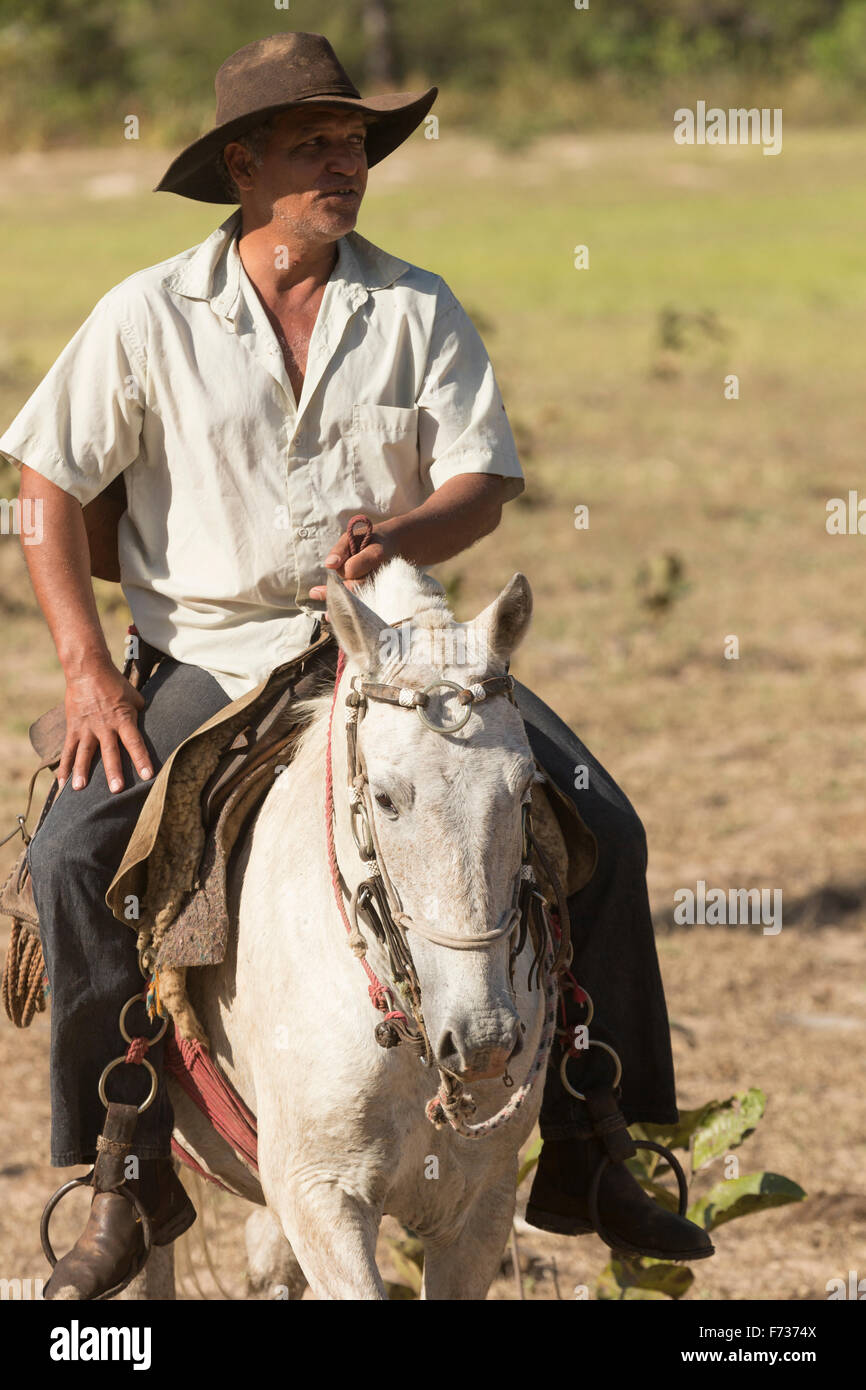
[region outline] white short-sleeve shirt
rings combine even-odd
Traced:
[[[0,452],[17,464],[27,464],[86,505],[123,471],[129,505],[118,534],[121,584],[140,634],[162,651],[210,671],[232,698],[246,692],[307,645],[324,604],[309,599],[309,589],[327,579],[323,561],[354,513],[364,512],[374,521],[410,512],[455,474],[482,472],[506,477],[505,501],[524,490],[523,476],[491,363],[473,324],[441,278],[386,253],[356,233],[343,236],[312,335],[301,399],[296,402],[275,333],[239,257],[239,209],[198,246],[130,277],[104,295],[0,440]]]

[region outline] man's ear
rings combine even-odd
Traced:
[[[384,630],[391,630],[385,622],[347,586],[334,570],[329,570],[327,577],[327,592],[326,603],[329,620],[340,646],[349,658],[355,661],[363,671],[369,671],[378,666],[381,647],[381,635]]]
[[[223,151],[223,158],[229,174],[239,189],[247,190],[252,181],[253,161],[251,153],[239,142],[235,141],[228,144]],[[242,153],[243,158],[238,158],[237,153],[239,149]],[[227,152],[231,150],[231,157]]]

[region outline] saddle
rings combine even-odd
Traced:
[[[140,965],[147,977],[158,973],[162,1011],[171,1014],[178,1037],[208,1043],[186,995],[186,972],[189,967],[218,964],[224,959],[229,940],[230,914],[227,900],[231,858],[275,779],[291,760],[295,745],[305,725],[299,713],[300,702],[327,690],[335,679],[338,645],[327,623],[320,620],[313,641],[299,656],[275,669],[264,682],[217,713],[178,746],[158,771],[105,901],[119,922],[136,931]],[[45,1007],[44,972],[36,909],[26,856],[26,820],[39,772],[58,765],[66,731],[63,705],[38,718],[29,733],[41,762],[30,783],[27,807],[19,822],[25,848],[0,892],[0,912],[14,918],[2,989],[7,1016],[21,1028]],[[556,868],[568,896],[585,886],[596,866],[596,843],[573,803],[548,776],[533,789],[532,814],[535,838]],[[136,689],[143,685],[164,657],[133,631],[133,650],[123,672]],[[49,810],[58,789],[53,782],[36,829]]]

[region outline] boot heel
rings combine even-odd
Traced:
[[[531,1205],[527,1205],[524,1218],[529,1225],[546,1232],[560,1235],[574,1236],[592,1233],[594,1229],[589,1221],[583,1220],[575,1216],[570,1216],[545,1211]]]
[[[197,1212],[191,1202],[188,1209],[182,1211],[177,1214],[152,1234],[152,1245],[161,1247],[172,1243],[189,1229],[197,1218]]]

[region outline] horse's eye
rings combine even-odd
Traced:
[[[381,792],[375,794],[375,799],[377,804],[385,813],[389,818],[393,819],[397,817],[397,810],[386,793]]]

